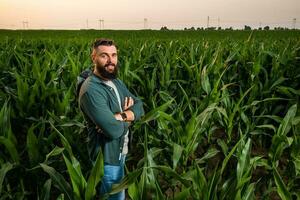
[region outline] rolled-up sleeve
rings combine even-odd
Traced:
[[[92,94],[88,93],[83,94],[80,99],[80,106],[82,110],[87,116],[90,120],[91,120],[100,128],[101,128],[106,136],[112,139],[115,139],[120,137],[126,133],[128,131],[129,123],[121,121],[116,120],[114,116],[107,103],[107,97],[99,92],[100,91],[97,91]]]

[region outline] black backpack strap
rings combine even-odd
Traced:
[[[91,75],[92,71],[91,69],[87,69],[83,71],[82,71],[78,77],[77,77],[76,92],[76,96],[78,99],[79,95],[80,89],[84,81]]]

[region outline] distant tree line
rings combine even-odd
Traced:
[[[233,30],[233,27],[224,28],[224,29],[221,27],[211,27],[203,28],[205,27],[200,27],[194,28],[196,27],[191,27],[189,28],[185,28],[182,30],[189,31],[194,31],[198,30],[196,31],[205,30]],[[245,31],[254,30],[270,30],[272,29],[268,26],[261,27],[257,28],[252,28],[251,26],[245,25],[243,29],[239,29],[242,30],[247,30]],[[274,27],[273,31],[274,30],[295,30],[297,29],[292,29],[284,27]],[[166,26],[162,26],[160,30],[165,31],[171,30]]]

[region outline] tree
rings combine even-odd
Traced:
[[[244,30],[251,30],[251,27],[247,25],[245,25],[244,28]]]
[[[163,26],[163,28],[162,26],[160,30],[164,31],[169,30],[167,27],[168,26]]]

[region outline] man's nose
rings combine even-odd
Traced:
[[[110,56],[107,57],[107,62],[110,63],[112,59],[112,57]]]

